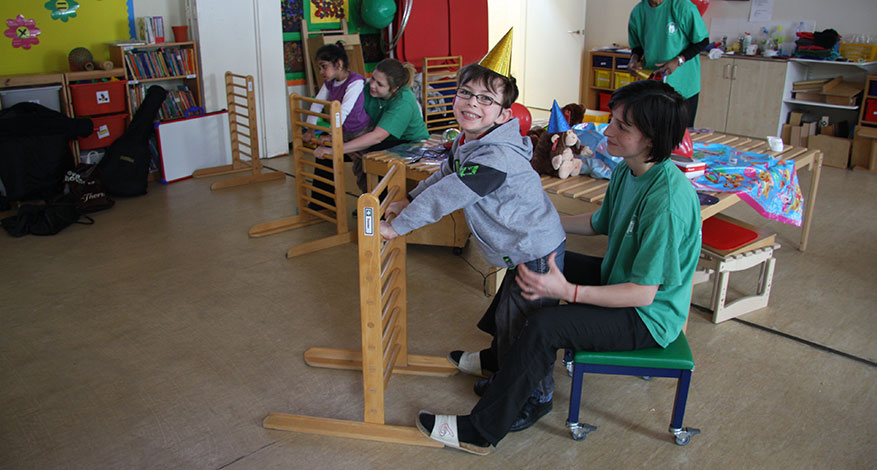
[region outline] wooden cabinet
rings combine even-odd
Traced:
[[[869,75],[865,81],[864,95],[859,118],[859,123],[868,126],[877,126],[877,75]]]
[[[752,137],[762,138],[777,134],[779,129],[786,70],[786,63],[782,61],[741,58],[723,58],[712,60],[702,57],[701,66],[701,89],[695,123],[695,127],[711,128],[715,131]]]
[[[120,64],[124,67],[127,78],[129,114],[133,116],[146,94],[149,87],[158,84],[168,91],[168,97],[164,102],[158,116],[160,120],[174,119],[189,114],[197,114],[196,109],[203,113],[203,100],[201,88],[201,77],[196,42],[178,42],[135,45],[110,45],[110,55],[114,63]]]
[[[586,92],[583,104],[588,109],[608,111],[606,105],[611,94],[614,90],[637,79],[635,75],[628,72],[628,65],[631,55],[627,53],[604,51],[590,51],[589,63],[590,67],[585,88]]]

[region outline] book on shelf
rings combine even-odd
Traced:
[[[177,119],[185,117],[188,110],[198,106],[191,91],[186,86],[182,85],[174,89],[169,89],[167,96],[162,103],[158,113],[158,119],[163,121],[166,120]],[[138,84],[129,88],[129,100],[133,105],[131,111],[136,112],[146,95],[148,88],[155,85],[150,85]]]
[[[126,50],[123,56],[135,79],[141,80],[146,79],[162,78],[185,77],[195,73],[194,60],[194,55],[191,48],[183,48],[170,46],[152,50],[142,50],[135,48]]]
[[[147,16],[137,18],[139,38],[149,44],[156,43],[164,43],[164,33],[163,18],[160,16]]]

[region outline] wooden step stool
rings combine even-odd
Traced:
[[[703,240],[701,255],[694,278],[694,284],[713,280],[713,290],[709,307],[713,310],[712,322],[718,323],[767,306],[768,304],[775,264],[774,251],[780,247],[775,241],[775,234],[733,218],[718,213],[715,217],[756,232],[758,236],[755,240],[733,250],[722,250],[709,245],[709,240]],[[726,303],[730,273],[744,270],[759,266],[760,272],[755,294],[740,298],[730,303]]]

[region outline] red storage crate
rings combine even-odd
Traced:
[[[86,150],[107,147],[114,141],[123,134],[126,127],[127,113],[92,117],[93,127],[93,133],[87,137],[78,139],[80,150]]]
[[[608,104],[611,98],[611,93],[603,92],[599,92],[599,110],[604,111],[610,111]]]
[[[70,89],[74,111],[77,116],[88,116],[126,112],[126,81],[121,80],[83,84],[71,84]]]
[[[877,123],[877,99],[870,98],[866,100],[865,113],[862,120],[872,123]]]

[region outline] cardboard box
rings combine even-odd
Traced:
[[[849,163],[851,140],[843,138],[821,135],[817,135],[809,137],[808,144],[808,148],[822,150],[824,156],[823,161],[823,165],[841,168],[847,168]]]
[[[862,126],[856,126],[852,146],[851,167],[865,169],[873,171],[877,170],[877,128]]]
[[[856,106],[856,96],[864,91],[864,85],[851,82],[841,82],[831,86],[826,85],[823,90],[823,94],[825,95],[825,102],[829,104],[848,106]]]
[[[801,125],[804,113],[799,111],[791,111],[789,114],[789,124],[793,126],[799,126]]]

